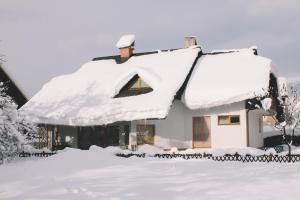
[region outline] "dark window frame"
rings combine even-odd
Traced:
[[[131,96],[135,96],[152,92],[153,90],[148,84],[142,80],[138,74],[137,74],[131,78],[129,82],[123,86],[119,92],[114,98],[118,98]],[[147,86],[145,87],[141,85],[143,85],[142,82],[146,83]],[[138,84],[138,87],[134,87],[135,84]]]

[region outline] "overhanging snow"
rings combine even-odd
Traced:
[[[271,60],[263,57],[254,55],[252,49],[243,49],[239,51],[237,49],[233,52],[215,54],[203,55],[198,61],[186,88],[183,98],[183,100],[189,109],[194,109],[207,108],[236,102],[255,97],[257,95],[264,95],[268,90],[270,73],[273,72]]]
[[[118,121],[128,121],[140,119],[155,118],[165,118],[168,112],[176,93],[183,83],[192,66],[192,65],[198,54],[199,48],[184,49],[141,56],[136,56],[132,57],[126,62],[118,65],[113,59],[107,60],[92,61],[85,64],[75,73],[54,78],[49,82],[26,104],[20,109],[33,118],[37,123],[56,124],[83,126],[108,124]],[[153,91],[149,93],[141,95],[128,97],[114,98],[115,95],[126,82],[123,80],[129,80],[134,74],[138,74],[153,87]]]

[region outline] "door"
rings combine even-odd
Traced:
[[[210,148],[211,146],[211,121],[209,116],[204,116],[202,117],[193,117],[193,148]]]

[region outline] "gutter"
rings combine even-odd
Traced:
[[[249,134],[249,113],[251,110],[250,109],[246,109],[246,136],[247,134],[246,143],[248,148],[250,146],[249,142],[250,144],[249,139],[250,135]]]

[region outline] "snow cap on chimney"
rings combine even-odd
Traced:
[[[127,34],[129,35],[123,35],[116,44],[117,48],[119,48],[120,52],[121,62],[125,62],[126,61],[132,56],[134,48],[133,49],[135,42],[135,35],[131,34]]]
[[[135,42],[135,35],[133,34],[126,34],[128,35],[123,35],[119,40],[116,45],[116,47],[120,49],[123,48],[129,47],[133,47]]]

